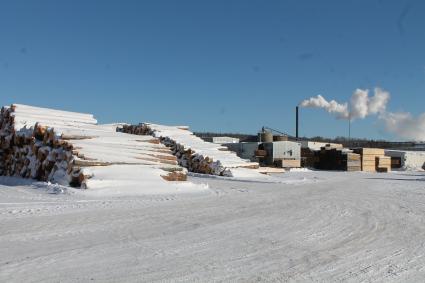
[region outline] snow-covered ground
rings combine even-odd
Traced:
[[[209,282],[213,281],[238,282],[279,282],[286,281],[309,282],[370,282],[422,282],[425,277],[425,172],[397,172],[386,174],[301,171],[255,180],[242,173],[235,179],[190,177],[194,191],[187,186],[182,194],[171,190],[169,194],[145,195],[135,194],[134,190],[103,194],[17,179],[0,177],[0,221],[0,282]]]

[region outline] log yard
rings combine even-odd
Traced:
[[[324,144],[317,142],[290,141],[263,129],[257,142],[227,144],[225,139],[220,139],[224,145],[205,141],[193,134],[187,126],[168,126],[150,123],[130,124],[99,124],[93,115],[15,104],[2,108],[0,120],[0,219],[2,224],[0,246],[3,255],[0,276],[2,282],[17,281],[85,281],[94,279],[100,281],[195,281],[199,279],[229,281],[354,280],[418,280],[425,275],[423,269],[424,205],[422,193],[425,175],[421,172],[425,157],[420,151],[414,156],[422,162],[409,164],[410,160],[378,148],[345,148],[340,144]]]
[[[376,1],[204,0],[0,0],[0,283],[148,282],[171,283],[356,282],[425,282],[425,0]]]

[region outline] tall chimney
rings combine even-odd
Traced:
[[[296,106],[296,137],[297,141],[299,137],[299,108],[300,107]]]

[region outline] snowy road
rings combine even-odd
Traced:
[[[301,282],[371,282],[421,282],[425,276],[425,172],[380,174],[311,172],[282,174],[280,184],[230,181],[206,178],[192,178],[192,182],[209,184],[210,190],[191,195],[186,194],[154,196],[113,196],[102,198],[79,193],[67,194],[48,194],[45,189],[32,186],[0,186],[0,282],[176,282],[207,282],[211,281],[268,282],[296,281]]]

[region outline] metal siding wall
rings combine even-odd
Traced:
[[[301,148],[299,143],[287,141],[279,141],[281,142],[265,143],[264,146],[265,150],[266,150],[268,155],[274,160],[275,159],[283,159],[281,158],[290,159],[300,159],[301,157],[300,148]]]

